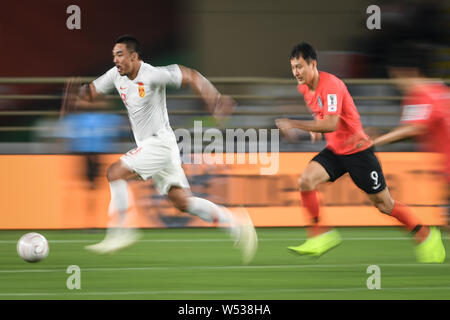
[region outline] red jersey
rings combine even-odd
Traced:
[[[401,121],[403,123],[412,123],[424,125],[426,129],[423,135],[418,137],[424,150],[431,152],[439,152],[445,156],[444,172],[446,176],[446,180],[450,183],[450,91],[446,85],[438,82],[426,83],[414,86],[407,94],[403,102],[403,111]]]
[[[319,82],[315,91],[312,93],[307,85],[298,85],[298,90],[303,96],[306,103],[313,113],[316,118],[323,119],[325,115],[339,115],[340,117],[336,131],[324,134],[327,142],[326,146],[336,154],[343,155],[355,153],[366,149],[372,145],[367,143],[369,139],[362,127],[359,114],[345,84],[335,76],[325,72],[319,71]],[[357,143],[362,140],[367,141],[357,148]]]

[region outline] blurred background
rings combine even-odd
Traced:
[[[124,34],[135,35],[142,43],[145,61],[153,65],[182,64],[198,70],[213,82],[222,93],[232,95],[239,103],[237,110],[227,121],[226,128],[259,129],[275,129],[274,119],[281,117],[311,119],[310,114],[297,90],[290,70],[289,55],[293,46],[303,41],[313,44],[318,51],[319,68],[343,79],[354,99],[365,127],[380,133],[389,131],[398,125],[401,111],[401,95],[387,75],[386,63],[391,45],[407,39],[426,44],[433,53],[427,64],[430,76],[450,81],[450,6],[448,2],[432,0],[376,1],[357,0],[331,1],[266,0],[230,1],[208,0],[178,0],[134,2],[125,9],[123,1],[48,1],[6,2],[0,14],[0,37],[3,45],[0,78],[0,175],[3,186],[0,228],[101,228],[105,226],[109,197],[105,175],[107,165],[135,146],[121,99],[116,93],[108,97],[108,107],[58,121],[64,82],[68,76],[81,76],[87,83],[113,66],[111,51],[117,37]],[[297,143],[279,142],[280,164],[286,170],[275,176],[259,176],[256,165],[243,174],[237,166],[185,165],[194,192],[227,206],[246,205],[259,226],[297,226],[309,223],[300,216],[296,180],[313,153],[324,148],[324,141],[312,145],[307,134],[299,134]],[[441,197],[429,184],[435,182],[437,166],[434,161],[425,161],[419,153],[380,155],[394,194],[423,213],[434,224]],[[384,225],[396,224],[387,217],[374,218],[366,198],[347,179],[324,191],[326,204],[332,209],[328,223]],[[150,182],[134,184],[136,216],[129,224],[144,227],[185,226],[205,226],[197,219],[179,214],[155,192]],[[168,109],[172,127],[192,130],[194,121],[203,120],[203,130],[218,125],[205,113],[202,102],[187,89],[168,92]],[[74,4],[81,8],[81,30],[68,30],[66,8]],[[411,139],[380,148],[379,152],[415,152],[419,149]],[[381,29],[370,30],[365,24],[371,15],[365,11],[373,3],[380,7]],[[342,218],[342,210],[351,206],[367,207],[367,219]],[[273,221],[273,208],[281,208],[287,219]],[[409,190],[411,180],[422,187]],[[204,147],[210,143],[203,141],[198,144]]]

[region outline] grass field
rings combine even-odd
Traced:
[[[286,246],[300,244],[305,236],[304,228],[265,228],[257,230],[260,239],[258,251],[250,266],[241,266],[239,253],[224,233],[217,229],[165,229],[145,230],[142,240],[133,246],[113,255],[99,256],[85,250],[84,246],[103,239],[104,231],[69,230],[65,231],[39,231],[49,240],[50,254],[44,261],[33,264],[24,262],[16,254],[16,242],[25,231],[0,231],[0,299],[195,299],[284,299],[450,299],[450,266],[448,262],[439,265],[419,264],[415,261],[413,242],[407,233],[397,228],[361,228],[339,228],[344,240],[342,244],[318,259],[294,255],[287,250]],[[65,283],[70,275],[65,271],[69,265],[78,265],[81,270],[81,290],[68,290]],[[381,290],[369,290],[366,285],[367,278],[371,275],[366,272],[369,265],[378,265],[381,269]],[[450,248],[448,234],[443,234],[445,247]]]

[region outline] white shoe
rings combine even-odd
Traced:
[[[130,246],[135,243],[141,238],[142,234],[138,231],[134,229],[124,229],[120,236],[115,239],[104,249],[104,253],[113,253],[120,250],[124,249]]]
[[[139,232],[134,229],[120,229],[114,230],[108,232],[104,240],[96,244],[87,246],[84,248],[96,253],[101,254],[113,253],[117,251],[125,248],[133,244],[138,241],[141,236],[140,232]]]
[[[256,252],[258,245],[258,237],[250,217],[246,209],[242,207],[238,211],[237,219],[238,229],[237,240],[235,244],[242,252],[243,264],[246,265],[250,263],[254,256]]]
[[[118,229],[108,229],[105,237],[101,242],[91,245],[85,246],[85,249],[93,252],[99,254],[103,254],[111,244],[114,240],[116,238],[119,236],[120,230]]]
[[[85,246],[85,249],[93,252],[99,254],[103,254],[107,248],[110,244],[110,241],[109,241],[104,240],[100,242],[92,245]]]

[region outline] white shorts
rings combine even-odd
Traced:
[[[171,131],[162,130],[157,135],[149,138],[142,142],[140,146],[128,152],[120,158],[123,164],[130,169],[138,174],[142,179],[147,180],[151,177],[156,187],[161,194],[167,194],[172,186],[176,186],[184,188],[189,188],[189,184],[182,168],[178,147],[175,136]]]

